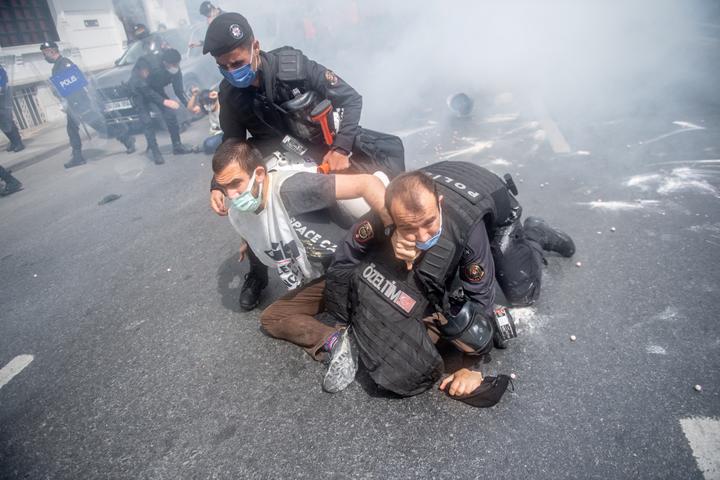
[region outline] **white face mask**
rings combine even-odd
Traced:
[[[169,73],[173,75],[177,74],[180,70],[179,67],[167,67],[166,69]]]

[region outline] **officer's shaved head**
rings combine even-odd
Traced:
[[[238,164],[243,171],[247,173],[253,172],[258,167],[263,166],[262,157],[260,153],[246,142],[238,139],[228,139],[221,144],[214,156],[212,162],[212,168],[214,173],[218,175],[230,165],[234,163]]]
[[[436,186],[434,181],[425,174],[419,171],[413,171],[404,173],[399,175],[390,182],[386,189],[385,196],[385,205],[387,210],[392,214],[392,208],[393,202],[399,202],[402,207],[409,212],[418,213],[422,213],[425,207],[427,196],[432,195],[436,203],[439,200]]]

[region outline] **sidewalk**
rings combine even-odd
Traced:
[[[0,165],[11,171],[18,171],[40,161],[48,158],[63,150],[70,148],[69,142],[66,130],[66,120],[62,119],[57,121],[45,124],[41,126],[31,130],[22,131],[23,143],[27,146],[22,152],[6,152],[5,149],[9,143],[4,135],[0,135]],[[83,141],[86,141],[86,134],[81,130]]]
[[[12,172],[16,172],[39,162],[50,158],[62,151],[71,149],[66,129],[66,120],[62,119],[28,131],[22,131],[21,134],[26,148],[20,152],[6,152],[5,148],[9,143],[4,135],[0,135],[0,165]],[[203,140],[207,135],[207,120],[200,119],[194,122],[186,129],[181,128],[182,139],[185,144],[194,145],[201,145]],[[94,142],[104,142],[108,141],[113,145],[113,149],[122,150],[122,146],[115,140],[98,136],[97,132],[88,128],[92,140],[88,140],[87,135],[81,126],[80,133],[84,149],[92,147]],[[156,133],[162,152],[170,142],[167,131],[161,130]],[[142,134],[135,134],[138,152],[144,151],[146,143]],[[95,144],[96,148],[104,149],[104,145]],[[70,157],[69,151],[67,161]]]

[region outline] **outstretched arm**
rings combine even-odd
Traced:
[[[392,221],[385,207],[384,201],[385,187],[382,181],[374,175],[366,174],[356,174],[352,175],[335,175],[336,200],[342,200],[358,198],[362,197],[375,212],[379,215],[385,226],[390,225]]]

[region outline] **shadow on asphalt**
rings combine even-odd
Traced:
[[[233,253],[220,264],[217,273],[217,291],[220,295],[220,301],[224,308],[233,312],[240,313],[241,311],[238,301],[241,287],[243,282],[247,267],[237,260],[240,258],[238,253]]]

